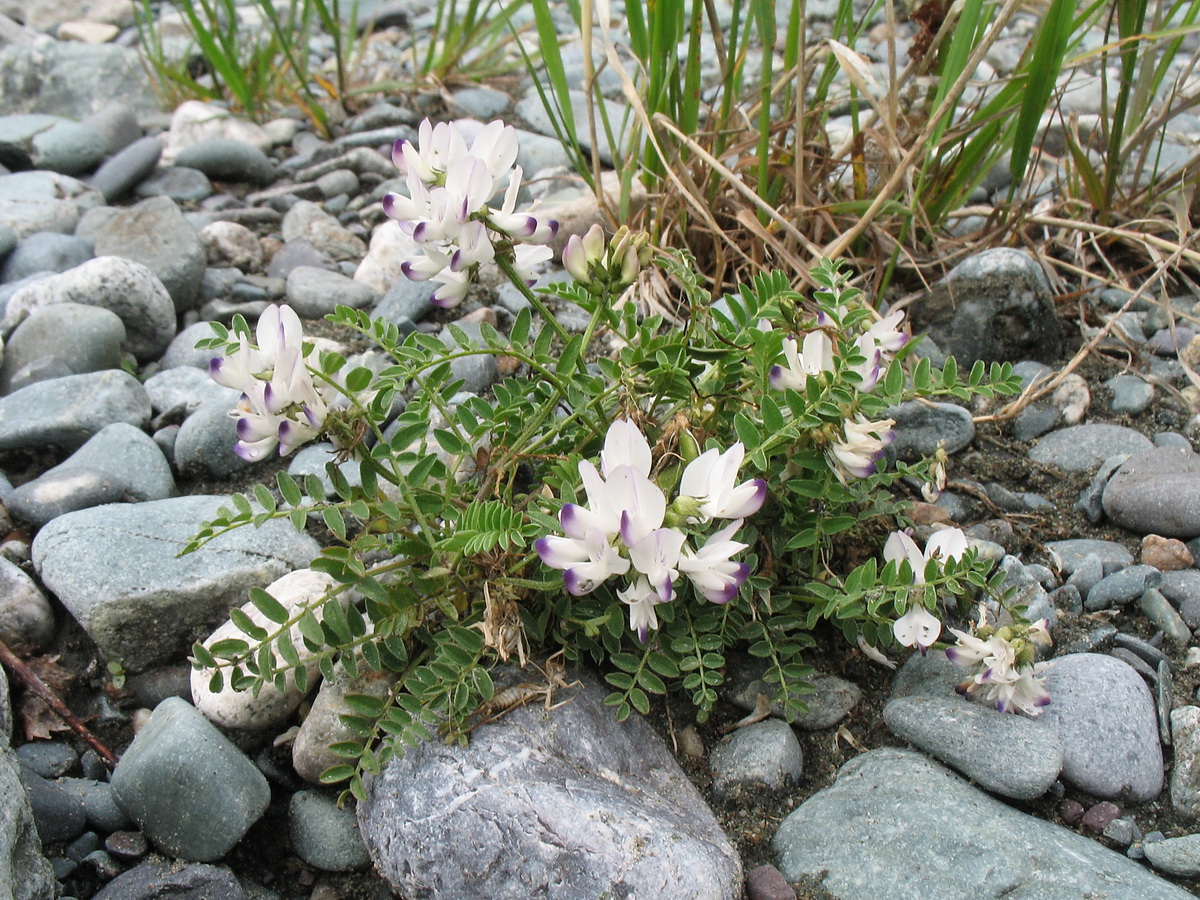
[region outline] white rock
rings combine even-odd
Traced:
[[[239,729],[262,729],[279,725],[298,708],[304,696],[297,688],[292,673],[287,673],[287,690],[281,691],[272,683],[265,684],[256,696],[250,691],[232,691],[227,678],[221,691],[214,693],[207,689],[214,670],[204,669],[191,672],[191,691],[194,704],[210,720],[223,727]],[[309,569],[301,569],[282,576],[265,589],[292,614],[309,605],[315,604],[335,582],[331,576]],[[310,687],[316,680],[318,666],[313,654],[305,646],[297,627],[291,629],[292,641],[302,663],[308,672]],[[218,628],[203,644],[208,647],[221,640],[232,638],[245,639],[245,635],[230,621]],[[255,624],[271,630],[275,627],[251,602],[241,608]],[[277,664],[282,665],[278,652],[272,647]]]
[[[165,166],[171,165],[180,151],[186,147],[209,140],[225,138],[240,141],[269,153],[273,143],[271,138],[262,127],[247,120],[236,118],[226,109],[197,101],[186,101],[178,107],[172,117],[170,129],[165,136],[165,145],[160,165]]]
[[[247,273],[251,273],[261,269],[263,262],[262,249],[255,234],[243,225],[227,221],[217,221],[206,225],[198,234],[200,241],[205,245],[209,265],[219,266],[224,265],[233,266]]]
[[[355,272],[354,279],[367,285],[383,295],[403,276],[401,265],[406,259],[423,255],[423,251],[415,241],[401,230],[398,224],[390,219],[375,228],[372,234],[368,251]]]
[[[62,23],[57,30],[56,35],[59,40],[66,40],[94,44],[102,44],[111,41],[119,34],[120,30],[116,25],[87,21],[72,21]]]

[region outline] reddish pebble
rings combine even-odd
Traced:
[[[1161,571],[1175,571],[1190,568],[1195,561],[1193,555],[1182,541],[1153,534],[1148,534],[1142,540],[1142,563],[1153,566]]]
[[[105,849],[115,858],[127,862],[139,859],[147,853],[148,849],[147,839],[139,832],[133,831],[120,831],[110,834],[105,840]]]
[[[498,318],[495,310],[489,307],[481,307],[462,317],[461,321],[481,323],[486,323],[493,327],[498,327]]]
[[[953,520],[947,510],[935,504],[917,501],[910,504],[908,514],[914,523],[918,525],[953,524]]]
[[[1067,799],[1060,802],[1059,807],[1059,815],[1063,822],[1068,825],[1077,825],[1083,817],[1085,810],[1081,804],[1074,800]]]
[[[1098,833],[1102,832],[1110,823],[1121,815],[1122,809],[1114,803],[1107,801],[1103,801],[1088,809],[1082,818],[1082,824],[1085,829]]]
[[[770,865],[764,865],[754,869],[746,877],[746,888],[748,900],[796,900],[796,893],[788,884],[778,869]]]

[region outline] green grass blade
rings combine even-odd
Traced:
[[[1052,0],[1051,6],[1040,25],[1033,53],[1027,67],[1028,78],[1023,99],[1014,130],[1010,169],[1014,186],[1023,179],[1040,122],[1054,90],[1072,32],[1075,8],[1073,0]]]

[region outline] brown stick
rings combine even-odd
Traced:
[[[117,757],[103,744],[90,731],[33,671],[31,671],[0,639],[0,662],[31,691],[42,700],[83,740],[99,755],[110,770],[118,763]]]

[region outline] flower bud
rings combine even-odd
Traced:
[[[567,272],[571,275],[575,282],[581,285],[586,285],[590,283],[589,268],[584,247],[581,238],[577,235],[571,235],[562,254],[562,263]]]

